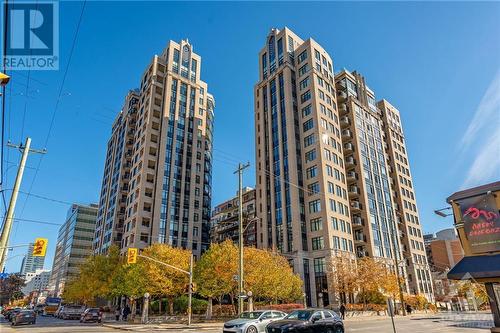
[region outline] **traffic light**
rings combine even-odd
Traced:
[[[44,238],[36,238],[34,243],[32,255],[34,256],[41,257],[45,256],[48,242],[48,239]]]
[[[136,248],[128,248],[127,255],[127,263],[130,264],[135,264],[137,261],[138,249]]]
[[[9,76],[4,73],[0,72],[0,84],[1,86],[5,86],[9,81],[10,80],[10,76]]]

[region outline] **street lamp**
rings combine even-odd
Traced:
[[[446,213],[442,211],[450,210],[452,208],[450,207],[445,207],[447,208],[437,209],[439,210],[434,210],[434,213],[439,216],[442,217],[447,217],[453,215],[453,213]]]

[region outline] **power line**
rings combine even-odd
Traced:
[[[44,221],[31,219],[17,218],[14,217],[13,220],[16,222],[26,222],[43,224],[48,225],[58,226],[62,226],[63,224],[56,223]],[[4,217],[3,215],[2,220]]]
[[[85,9],[86,4],[86,0],[83,3],[78,21],[69,54],[67,63],[59,89],[58,97],[53,111],[48,131],[44,145],[46,147],[50,138],[50,135],[52,131],[55,119],[61,98],[67,76],[78,37],[79,32]],[[43,154],[39,160],[36,169],[35,173],[29,188],[28,193],[31,193],[43,160]],[[24,203],[21,212],[22,216],[27,203],[29,194]]]
[[[3,158],[4,154],[5,126],[5,97],[6,89],[4,84],[2,87],[2,116],[1,137],[0,160],[0,186],[3,185],[3,176],[4,162]],[[7,30],[9,22],[8,21],[9,16],[8,15],[8,0],[5,0],[4,7],[4,20],[3,43],[3,55],[2,59],[3,63],[3,71],[6,75],[6,62],[5,62],[7,46]]]

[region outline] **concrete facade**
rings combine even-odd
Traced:
[[[96,204],[86,205],[73,204],[68,211],[66,220],[59,230],[55,253],[49,285],[52,294],[56,296],[60,296],[64,289],[65,283],[70,279],[79,274],[78,266],[83,263],[88,256],[92,254],[92,242],[95,228],[98,209]]]
[[[239,203],[238,194],[236,196],[216,206],[213,210],[211,220],[211,241],[218,243],[228,239],[230,239],[237,243],[239,242],[239,232],[238,213]],[[244,246],[257,246],[256,209],[255,189],[247,187],[242,190],[244,226]]]
[[[105,171],[102,187],[98,220],[93,250],[97,253],[105,253],[112,243],[118,245],[124,253],[128,247],[144,248],[153,243],[163,243],[192,250],[196,258],[210,245],[209,233],[210,225],[213,126],[215,102],[213,96],[209,94],[207,84],[200,79],[201,69],[201,57],[194,52],[191,44],[184,40],[178,43],[170,41],[160,55],[155,55],[142,76],[139,89],[130,94],[119,117],[129,117],[125,124],[120,119],[120,130],[114,128],[108,147],[105,169],[114,171]],[[124,179],[123,185],[117,179]],[[115,194],[117,188],[121,191]]]

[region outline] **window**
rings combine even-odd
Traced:
[[[306,162],[308,162],[312,161],[316,159],[316,151],[317,150],[313,149],[312,150],[308,152],[305,154]]]
[[[322,237],[316,237],[312,238],[312,249],[315,250],[320,250],[324,248],[324,238]]]
[[[300,90],[302,90],[306,88],[307,86],[308,88],[309,82],[309,77],[307,77],[301,81],[299,85]]]
[[[310,202],[309,203],[309,213],[321,212],[321,204],[319,198],[318,200],[314,200]]]
[[[314,127],[314,123],[313,119],[311,119],[307,120],[307,121],[303,123],[303,132],[306,132]]]
[[[304,103],[311,99],[311,95],[310,91],[308,91],[304,93],[301,96],[301,103]]]
[[[298,62],[299,64],[306,59],[307,59],[307,50],[303,51],[303,52],[299,54],[298,58]]]
[[[314,272],[317,273],[325,273],[326,264],[325,263],[325,258],[315,258],[313,262],[314,266]]]
[[[320,61],[321,57],[320,53],[319,51],[315,49],[315,59],[319,61]]]
[[[335,250],[340,249],[340,241],[338,236],[333,236],[333,246]]]
[[[310,104],[306,106],[307,107],[302,108],[302,117],[304,117],[308,116],[311,112],[311,106]]]
[[[318,182],[314,182],[316,183],[310,184],[308,186],[308,194],[311,195],[318,194],[320,191],[319,183]]]
[[[308,64],[306,64],[300,68],[299,69],[299,77],[305,74],[309,71]]]
[[[322,219],[320,218],[315,218],[310,221],[310,225],[311,231],[315,231],[322,230]]]
[[[313,178],[316,177],[317,173],[317,167],[315,166],[313,166],[307,169],[306,170],[306,175],[307,179]]]
[[[304,138],[304,147],[307,147],[314,144],[315,142],[315,134],[312,134]]]

